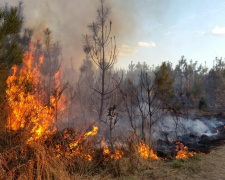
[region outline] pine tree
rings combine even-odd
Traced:
[[[90,54],[91,58],[98,67],[100,72],[100,76],[99,80],[100,84],[96,83],[96,87],[92,87],[92,88],[97,94],[100,100],[100,106],[98,109],[99,119],[102,120],[103,113],[106,108],[107,108],[106,101],[114,90],[111,86],[112,82],[110,77],[107,77],[108,75],[110,76],[110,71],[112,67],[116,62],[117,58],[117,50],[115,42],[115,37],[113,38],[110,36],[112,27],[112,23],[110,20],[108,25],[107,26],[107,21],[110,13],[110,9],[107,5],[106,7],[104,0],[100,0],[100,6],[97,10],[97,20],[89,26],[91,33],[91,35],[86,35],[85,38],[84,52]]]

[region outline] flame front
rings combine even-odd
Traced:
[[[12,75],[8,77],[7,82],[8,87],[6,91],[9,107],[10,107],[9,112],[8,121],[7,119],[8,124],[7,127],[13,130],[25,129],[32,134],[28,142],[39,139],[41,137],[55,131],[54,110],[54,105],[48,106],[43,102],[44,93],[43,88],[41,81],[41,74],[39,70],[40,65],[43,61],[43,57],[40,58],[38,63],[34,61],[34,57],[31,51],[25,53],[23,60],[23,64],[21,68],[15,66],[11,67],[13,72]],[[51,96],[51,101],[55,101],[53,96]]]
[[[143,157],[145,159],[151,158],[152,159],[158,160],[159,158],[153,151],[153,150],[148,147],[150,146],[148,146],[142,141],[141,141],[138,147],[138,151],[141,157]]]
[[[177,144],[176,148],[177,154],[176,159],[189,159],[189,157],[191,157],[195,154],[197,153],[193,152],[189,152],[187,147],[183,145],[184,144],[180,142],[176,142],[176,146]]]

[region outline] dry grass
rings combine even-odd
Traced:
[[[48,180],[53,179],[69,179],[69,176],[66,170],[66,168],[65,164],[62,160],[57,158],[52,154],[51,155],[49,150],[48,152],[45,147],[41,145],[35,144],[37,145],[31,146],[23,145],[23,146],[11,149],[1,153],[0,164],[1,173],[0,175],[0,179],[6,179],[10,180],[19,179],[23,180],[26,179],[28,180],[33,179],[37,179],[39,180],[44,179]]]
[[[23,139],[24,132],[17,132],[18,133],[15,137],[14,136],[15,132],[12,132],[6,136],[2,136],[2,138],[7,137],[14,137],[11,141],[6,143],[1,144],[0,161],[0,179],[7,179],[11,180],[18,179],[37,179],[39,180],[44,179],[49,180],[54,179],[107,179],[123,177],[141,172],[149,166],[148,161],[142,159],[139,155],[137,151],[136,137],[132,136],[125,141],[120,149],[123,155],[123,158],[116,159],[112,155],[117,151],[117,146],[109,147],[110,151],[110,154],[105,154],[102,147],[100,145],[101,140],[96,140],[99,138],[80,139],[81,136],[71,129],[69,135],[67,129],[67,139],[62,132],[49,136],[45,141],[34,142],[30,144],[25,143]],[[78,143],[74,148],[69,148],[72,141],[74,141]],[[92,162],[87,159],[86,152],[93,157]]]
[[[90,152],[93,159],[92,161],[88,161],[85,156],[80,156],[79,154],[68,156],[70,149],[66,148],[70,142],[70,140],[64,140],[62,133],[57,134],[48,138],[45,142],[28,144],[19,139],[24,135],[24,132],[15,136],[15,132],[11,136],[14,141],[19,141],[8,144],[6,140],[1,144],[0,161],[0,179],[5,179],[12,180],[16,179],[25,180],[33,180],[31,179],[46,180],[74,180],[87,180],[91,179],[102,180],[113,179],[124,180],[155,179],[174,180],[192,179],[197,180],[206,179],[210,180],[217,179],[225,179],[225,145],[218,147],[212,151],[212,154],[206,155],[196,155],[192,158],[188,160],[176,160],[170,157],[170,160],[146,160],[140,157],[137,148],[137,137],[133,135],[130,137],[124,140],[121,150],[123,153],[123,158],[119,159],[110,159],[110,156],[104,153],[102,148],[100,148],[98,138],[94,138],[87,140],[80,141],[77,148],[79,149],[80,153]],[[62,151],[60,155],[54,148],[60,143]],[[76,139],[79,136],[71,129],[71,133],[75,136],[70,136]],[[5,137],[9,137],[9,135],[5,135],[2,139]],[[115,148],[110,150],[115,151]]]
[[[195,157],[188,160],[179,160],[165,161],[163,160],[159,161],[155,161],[149,162],[149,168],[144,169],[140,172],[138,172],[134,175],[129,175],[125,177],[119,178],[122,179],[137,180],[141,179],[145,180],[149,179],[162,180],[225,180],[225,145],[213,149],[211,154],[202,155],[198,154],[194,156]]]

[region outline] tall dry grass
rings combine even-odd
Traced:
[[[28,180],[57,180],[78,179],[94,177],[105,178],[113,178],[123,176],[123,175],[134,174],[144,169],[149,166],[149,161],[144,159],[139,156],[137,145],[138,145],[138,137],[135,133],[131,134],[128,138],[120,139],[120,148],[115,144],[111,147],[109,147],[110,153],[106,154],[101,146],[101,137],[97,136],[86,139],[81,139],[81,134],[76,132],[71,128],[60,132],[50,135],[43,141],[38,141],[27,144],[25,140],[29,138],[29,133],[23,131],[9,132],[2,134],[0,138],[4,140],[0,144],[0,179],[15,180],[13,179]],[[115,159],[113,155],[117,150],[121,150],[122,158]],[[70,143],[76,141],[80,139],[76,147],[70,148]],[[92,155],[92,161],[88,160],[86,154]],[[11,137],[10,141],[5,139]]]

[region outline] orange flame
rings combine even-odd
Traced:
[[[93,126],[93,130],[86,133],[82,136],[80,136],[80,138],[76,141],[72,143],[69,144],[70,148],[72,148],[78,145],[78,143],[85,139],[87,139],[88,136],[95,136],[97,134],[98,128],[97,126]]]
[[[123,152],[120,150],[116,150],[114,154],[111,154],[110,158],[111,156],[111,159],[113,159],[117,160],[122,158]]]
[[[218,134],[220,133],[219,130],[216,130]]]
[[[51,98],[51,103],[55,108],[56,106],[57,112],[55,113],[59,114],[63,114],[65,109],[66,109],[66,106],[64,102],[66,102],[66,98],[64,94],[63,95],[62,90],[60,90],[61,81],[60,76],[61,78],[61,73],[62,73],[60,69],[55,73],[54,77],[55,87],[56,87],[53,92],[52,94],[53,98]]]
[[[101,140],[101,145],[103,148],[103,152],[106,154],[110,154],[109,148],[108,147],[105,143],[105,138],[103,138],[102,142]]]
[[[93,130],[86,133],[82,136],[80,136],[78,140],[69,144],[70,151],[72,152],[72,155],[78,155],[78,154],[87,159],[90,161],[94,160],[93,159],[91,155],[89,154],[90,152],[88,150],[86,151],[83,150],[81,146],[78,146],[79,143],[82,143],[80,142],[86,139],[90,136],[95,136],[97,134],[98,128],[97,126],[93,126]]]
[[[11,128],[12,130],[25,129],[32,133],[32,135],[28,141],[36,140],[43,136],[55,131],[54,110],[54,106],[48,106],[43,103],[42,99],[43,95],[43,86],[40,80],[41,78],[41,74],[39,70],[40,65],[43,60],[43,56],[39,60],[39,64],[34,61],[34,57],[31,51],[25,53],[23,60],[23,64],[20,69],[16,66],[12,67],[13,72],[11,76],[8,77],[7,82],[8,87],[6,91],[8,102],[10,109],[8,118],[7,123],[8,121],[8,128]],[[51,101],[54,101],[54,97],[51,97]]]
[[[143,157],[145,159],[151,158],[152,159],[158,160],[159,158],[153,151],[153,150],[148,147],[143,141],[141,141],[138,147],[138,151],[141,157]]]
[[[177,154],[176,159],[189,159],[189,157],[191,157],[195,154],[197,153],[193,152],[189,152],[187,147],[185,146],[180,142],[176,142],[177,146],[176,148]]]
[[[123,156],[123,152],[119,149],[117,149],[113,152],[110,151],[108,147],[105,143],[105,138],[103,138],[102,142],[101,140],[101,145],[103,149],[103,151],[105,155],[109,155],[111,159],[117,160],[122,158]],[[110,160],[106,157],[105,160],[108,161]]]

